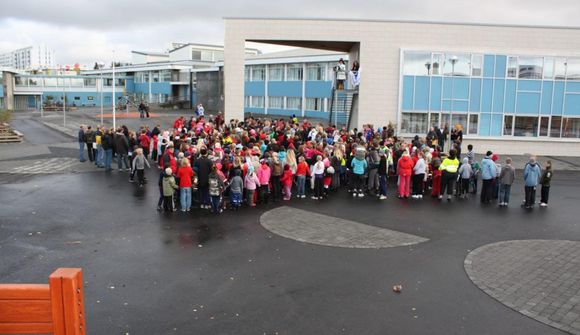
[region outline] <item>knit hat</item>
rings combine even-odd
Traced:
[[[172,169],[168,167],[168,168],[165,169],[165,174],[168,176],[172,175]]]

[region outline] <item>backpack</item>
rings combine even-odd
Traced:
[[[210,178],[209,181],[209,190],[210,196],[220,196],[221,193],[219,184],[219,180],[216,178]]]

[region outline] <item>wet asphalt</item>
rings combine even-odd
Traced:
[[[0,176],[0,283],[46,282],[48,275],[57,267],[82,267],[84,272],[87,325],[90,334],[525,334],[558,334],[562,332],[519,314],[491,298],[475,286],[464,273],[463,262],[470,250],[492,242],[516,239],[555,239],[580,240],[578,213],[580,173],[556,171],[553,181],[550,208],[527,211],[519,207],[524,189],[520,181],[512,188],[512,205],[506,209],[480,205],[477,198],[442,203],[430,198],[402,201],[394,198],[394,185],[390,187],[388,200],[381,202],[372,198],[353,199],[345,192],[335,193],[326,201],[293,200],[285,205],[426,237],[429,241],[418,245],[385,249],[360,249],[336,248],[303,243],[274,235],[259,225],[259,214],[280,204],[214,215],[198,209],[188,213],[162,214],[155,210],[158,197],[156,168],[146,171],[150,182],[142,189],[128,182],[126,172],[25,176]],[[400,295],[391,291],[394,283],[404,286]]]

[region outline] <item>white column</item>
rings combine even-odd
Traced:
[[[301,100],[302,98],[301,107],[301,116],[304,117],[305,115],[305,104],[306,102],[305,93],[306,69],[306,64],[304,63],[302,63],[302,70],[303,68],[302,77],[302,93]]]
[[[225,44],[224,77],[225,107],[224,105],[225,120],[235,119],[244,120],[244,87],[245,41],[241,35],[237,34],[235,30],[226,28]],[[227,20],[226,26],[230,24]]]

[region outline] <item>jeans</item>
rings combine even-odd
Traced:
[[[320,198],[322,197],[323,193],[322,188],[323,190],[323,176],[322,174],[318,174],[316,175],[315,176],[315,183],[314,196]]]
[[[534,206],[535,202],[536,192],[536,187],[534,186],[525,186],[525,203],[524,205],[528,207],[529,206]]]
[[[457,175],[456,173],[451,173],[447,171],[443,171],[441,179],[441,194],[439,195],[443,195],[447,189],[447,195],[449,196],[453,195],[454,191],[454,184],[456,183]]]
[[[357,193],[357,191],[362,194],[363,193],[364,183],[364,174],[357,174],[353,173],[354,185],[354,193]]]
[[[298,196],[302,196],[305,195],[305,188],[306,176],[304,175],[298,175],[297,177],[297,181],[298,191],[297,189]]]
[[[120,170],[123,168],[123,164],[127,170],[128,168],[129,170],[129,164],[127,154],[122,154],[118,153],[117,160],[118,165],[118,169]]]
[[[104,161],[105,169],[107,170],[111,170],[112,160],[112,156],[113,152],[112,149],[106,149],[104,150],[105,154]]]
[[[254,196],[255,190],[251,190],[247,189],[246,192],[246,197],[248,206],[255,206],[254,201]]]
[[[231,192],[230,190],[230,203],[233,208],[237,208],[241,206],[242,198],[242,193]]]
[[[509,203],[511,189],[511,185],[504,184],[500,184],[499,199],[500,204],[503,203]]]
[[[199,197],[199,201],[200,205],[210,205],[209,186],[208,185],[201,187],[201,185],[198,189]]]
[[[212,212],[215,213],[219,213],[220,207],[220,196],[211,196],[211,204]]]
[[[185,188],[180,188],[180,197],[181,207],[182,211],[189,210],[190,210],[192,201],[191,187],[183,187]]]
[[[386,196],[387,194],[387,175],[380,175],[379,179],[380,189],[380,195]]]
[[[272,198],[274,202],[277,202],[279,200],[281,192],[281,189],[280,176],[271,176],[272,192]]]
[[[97,146],[96,165],[100,167],[104,166],[104,151],[102,147],[103,146],[99,144]]]
[[[367,187],[369,191],[375,191],[378,187],[378,169],[373,169],[370,169],[368,173],[368,182]]]
[[[79,142],[79,160],[81,161],[85,161],[84,155],[84,151],[85,143],[83,142]]]
[[[485,179],[483,180],[482,181],[482,185],[481,196],[480,201],[483,203],[488,203],[490,202],[492,198],[493,186],[493,179]]]
[[[550,186],[542,186],[541,189],[541,203],[543,203],[548,204],[549,196],[549,194]]]
[[[413,195],[423,195],[423,186],[425,175],[424,173],[420,174],[416,174],[412,176],[412,181],[413,185],[412,190]]]

